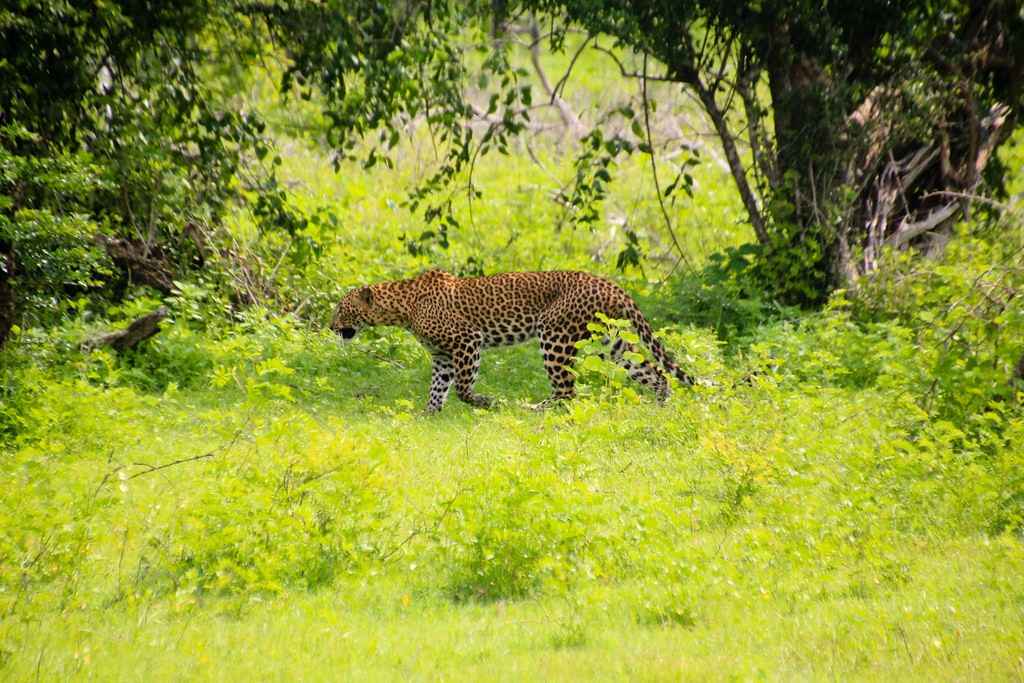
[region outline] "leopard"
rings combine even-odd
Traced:
[[[427,413],[436,413],[444,407],[453,384],[458,398],[471,406],[488,409],[496,401],[475,391],[483,349],[539,339],[543,362],[553,392],[550,397],[534,407],[543,409],[576,396],[574,367],[578,342],[591,336],[590,324],[598,319],[598,314],[627,321],[643,343],[657,362],[683,384],[694,385],[694,379],[680,368],[656,336],[632,297],[612,281],[583,271],[511,272],[486,276],[460,277],[441,270],[430,270],[411,278],[357,287],[347,292],[336,306],[329,328],[344,342],[353,339],[360,330],[377,326],[394,326],[410,330],[431,355],[432,367]],[[670,397],[669,380],[656,365],[639,355],[638,346],[617,336],[613,340],[606,337],[607,356],[625,368],[629,377],[652,391],[660,404]]]

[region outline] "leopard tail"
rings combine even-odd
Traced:
[[[682,383],[688,385],[693,385],[695,382],[694,378],[681,369],[661,343],[654,335],[652,328],[636,305],[631,300],[625,308],[626,317],[630,322],[642,341],[650,350],[656,360]]]

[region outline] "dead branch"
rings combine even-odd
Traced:
[[[126,482],[144,475],[151,474],[178,465],[211,458],[222,452],[232,449],[244,432],[244,428],[239,428],[228,442],[198,455],[185,458],[178,459],[157,465],[141,462],[132,463],[132,465],[147,468],[123,478]],[[101,482],[101,486],[110,479],[112,473],[108,473]],[[125,466],[120,466],[114,470],[121,470]]]
[[[473,128],[486,126],[492,127],[496,130],[507,125],[505,116],[500,116],[496,114],[489,114],[481,107],[473,103],[468,103],[474,117],[463,125],[468,128]],[[532,133],[544,132],[559,127],[558,124],[538,122],[527,120],[520,124],[526,130]],[[552,105],[545,103],[528,106],[509,110],[513,116],[523,118],[525,113],[542,110]]]
[[[174,288],[173,279],[174,268],[155,250],[139,241],[100,235],[96,240],[104,248],[112,261],[134,281],[150,286],[164,294],[170,294]]]
[[[1014,203],[1003,202],[981,195],[972,193],[944,190],[938,191],[930,192],[922,196],[922,201],[934,197],[954,197],[984,204],[997,208],[1003,211],[1009,211],[1016,207]]]
[[[975,179],[980,179],[982,173],[1005,132],[1005,126],[1011,114],[1010,108],[1004,104],[998,103],[992,107],[988,114],[982,119],[981,124],[984,138],[978,150],[974,161],[973,172]]]
[[[529,47],[532,65],[544,91],[549,96],[549,101],[558,111],[567,131],[577,138],[584,136],[587,132],[586,128],[579,119],[568,104],[551,85],[540,61],[540,46],[541,38],[538,25],[535,19],[531,19],[529,26],[529,34],[531,38],[531,43]]]
[[[170,314],[166,307],[161,306],[156,310],[140,317],[133,321],[127,328],[106,334],[82,343],[82,350],[90,351],[103,346],[110,346],[116,351],[120,352],[133,348],[143,341],[153,336],[159,332],[159,323]]]
[[[941,225],[951,218],[961,207],[959,203],[955,202],[946,205],[932,211],[923,219],[916,221],[908,221],[909,216],[905,216],[898,226],[895,232],[884,240],[886,245],[898,247],[906,244],[915,238]]]
[[[969,217],[971,202],[978,198],[973,191],[980,182],[981,175],[1005,131],[1011,112],[1004,104],[996,104],[981,118],[972,109],[969,145],[960,160],[954,161],[948,131],[942,126],[937,132],[937,142],[926,144],[899,159],[890,158],[873,179],[871,192],[866,204],[865,226],[867,230],[863,267],[866,272],[872,270],[883,247],[903,248],[916,239],[946,226],[959,215]],[[939,176],[947,189],[918,194],[913,188],[926,174]],[[858,111],[856,121],[861,122],[880,116],[877,101],[869,98]],[[872,138],[872,154],[882,142]]]
[[[128,476],[125,480],[131,480],[143,475],[148,474],[181,464],[187,463],[210,458],[216,455],[220,449],[215,449],[202,454],[186,458],[182,458],[155,466],[140,462],[133,463],[133,465],[149,468]]]
[[[645,129],[650,158],[652,176],[658,201],[666,228],[681,259],[685,260],[689,266],[689,261],[684,250],[679,242],[666,208],[658,177],[654,146],[651,132],[647,86],[647,81],[645,77],[641,82],[643,86],[641,90]],[[646,76],[648,57],[646,52],[643,56],[643,72]]]

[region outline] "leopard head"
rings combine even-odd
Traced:
[[[330,328],[345,341],[351,340],[361,328],[374,325],[373,309],[374,297],[371,287],[362,287],[350,291],[342,298],[335,309]]]

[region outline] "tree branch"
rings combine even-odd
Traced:
[[[960,203],[951,203],[930,212],[924,219],[912,222],[908,221],[909,216],[905,216],[897,228],[896,232],[885,239],[885,244],[897,247],[904,245],[913,239],[937,227],[953,216],[960,207]]]
[[[760,75],[760,69],[748,68],[737,81],[737,90],[743,102],[748,128],[748,136],[755,167],[767,181],[768,187],[774,189],[780,184],[774,160],[767,156],[767,143],[765,142],[764,129],[761,123],[762,118],[754,90]]]
[[[170,314],[166,307],[161,306],[157,310],[136,319],[125,329],[109,333],[82,343],[82,349],[88,351],[104,346],[110,346],[117,351],[124,351],[134,347],[143,341],[153,336],[159,332],[159,323]]]
[[[614,61],[623,77],[637,79],[643,79],[646,77],[641,73],[628,71],[618,57],[611,50],[595,44],[592,48],[607,55]],[[681,79],[673,77],[669,75],[659,76],[651,76],[647,75],[645,80],[656,82],[683,83]]]
[[[666,208],[659,181],[653,141],[651,133],[646,75],[647,71],[648,55],[644,52],[643,59],[642,102],[646,135],[650,159],[652,175],[659,205],[666,227],[674,246],[682,260],[686,261],[689,267],[689,262],[673,228],[671,220]]]
[[[576,137],[581,137],[586,133],[586,129],[569,105],[558,94],[557,90],[551,86],[540,62],[540,55],[539,46],[540,40],[539,28],[535,19],[531,18],[529,29],[531,40],[530,50],[531,62],[545,92],[549,96],[549,100],[557,109],[565,127]]]
[[[555,85],[552,92],[552,97],[559,96],[563,90],[571,74],[578,59],[593,37],[592,35],[588,35],[575,52],[564,74]]]
[[[695,73],[688,82],[695,90],[701,102],[712,121],[722,145],[731,172],[751,223],[759,242],[764,246],[770,242],[764,218],[747,178],[745,169],[739,156],[734,137],[729,129],[723,113],[715,99],[714,92],[705,86]]]
[[[223,451],[228,450],[234,446],[243,433],[243,429],[239,429],[235,433],[231,440],[227,443],[204,453],[191,457],[178,459],[154,466],[147,463],[137,462],[132,464],[137,466],[146,467],[146,469],[126,477],[126,480],[131,480],[141,476],[149,474],[169,468],[177,465],[211,458]]]

